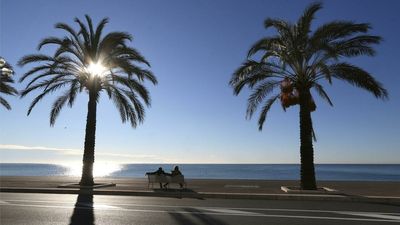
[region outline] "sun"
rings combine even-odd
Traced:
[[[90,63],[86,69],[87,72],[94,76],[96,76],[101,77],[106,75],[107,69],[108,68],[104,67],[100,62],[92,63],[94,62]]]

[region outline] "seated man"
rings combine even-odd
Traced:
[[[174,170],[171,171],[171,174],[166,174],[168,175],[174,177],[172,176],[182,175],[181,171],[180,171],[178,166],[176,166],[175,165]],[[166,188],[169,183],[165,183],[167,184],[164,184],[164,188]],[[179,183],[181,188],[183,188],[183,184],[181,183]]]
[[[158,170],[157,170],[153,172],[147,172],[146,175],[166,175],[166,174],[162,168],[163,167],[159,167]],[[160,189],[162,189],[162,184],[160,181],[159,185],[160,183]]]

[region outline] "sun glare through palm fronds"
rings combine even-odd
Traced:
[[[101,62],[93,62],[89,64],[88,67],[85,68],[85,71],[91,74],[91,75],[101,77],[106,75],[107,69],[107,68],[102,65]]]

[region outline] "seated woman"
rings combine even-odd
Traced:
[[[181,175],[182,175],[181,171],[180,171],[178,166],[175,166],[173,170],[172,169],[171,174],[166,174],[172,177],[174,176]],[[166,183],[165,185],[164,183],[164,188],[167,188],[167,185],[170,183]],[[183,188],[183,184],[181,183],[179,183],[181,188]]]
[[[161,168],[163,167],[159,167],[158,170],[157,170],[153,172],[146,172],[146,175],[167,175],[167,173],[165,173],[165,171]],[[162,189],[162,187],[163,187],[161,182],[159,183],[160,185],[160,189]]]

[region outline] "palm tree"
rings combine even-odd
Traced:
[[[257,127],[262,130],[267,114],[274,102],[280,99],[283,109],[299,104],[300,129],[301,189],[316,190],[316,184],[314,168],[313,141],[314,131],[313,131],[311,114],[316,108],[311,92],[311,88],[332,106],[332,102],[321,84],[321,80],[326,80],[331,85],[334,78],[341,80],[372,93],[377,98],[385,99],[389,95],[379,82],[375,80],[371,74],[359,67],[344,61],[344,59],[362,55],[371,56],[376,55],[372,45],[380,43],[381,37],[367,34],[371,27],[368,23],[355,23],[347,21],[335,21],[327,23],[311,31],[311,23],[316,12],[322,8],[321,3],[314,3],[304,10],[303,14],[295,24],[279,19],[267,18],[264,23],[266,29],[273,28],[277,31],[276,35],[263,38],[254,44],[248,52],[248,58],[233,74],[230,83],[234,90],[234,94],[238,95],[245,86],[253,91],[248,99],[246,118],[251,118],[260,105],[261,109]],[[280,93],[273,92],[280,87]],[[267,95],[271,97],[266,100]]]
[[[10,85],[10,83],[14,83],[12,76],[14,73],[11,65],[9,65],[1,56],[0,59],[0,93],[3,93],[7,95],[14,95],[18,94],[17,90]],[[4,98],[0,96],[0,104],[4,106],[6,109],[11,110],[11,106],[10,105]]]
[[[75,21],[79,26],[79,31],[75,31],[72,27],[64,23],[57,23],[55,27],[64,31],[68,34],[62,38],[54,37],[47,37],[38,44],[38,51],[45,45],[52,44],[56,46],[54,55],[35,54],[24,56],[19,62],[20,66],[33,63],[37,65],[23,75],[20,79],[20,83],[29,77],[33,77],[21,93],[21,98],[38,89],[44,90],[32,102],[27,112],[28,116],[36,104],[45,96],[63,88],[67,89],[53,102],[50,117],[50,125],[53,126],[62,108],[67,104],[72,107],[78,93],[85,91],[89,96],[84,149],[81,185],[93,185],[93,170],[95,143],[96,119],[96,112],[97,104],[100,98],[100,93],[104,91],[115,104],[118,109],[123,123],[127,121],[135,128],[139,123],[143,122],[145,113],[143,104],[150,106],[150,94],[143,84],[146,79],[157,85],[157,80],[151,71],[142,68],[134,63],[139,63],[150,66],[149,62],[136,50],[126,44],[133,39],[128,33],[120,32],[112,32],[102,36],[103,28],[108,22],[107,18],[102,19],[94,31],[91,18],[86,14],[86,25],[76,17]]]

